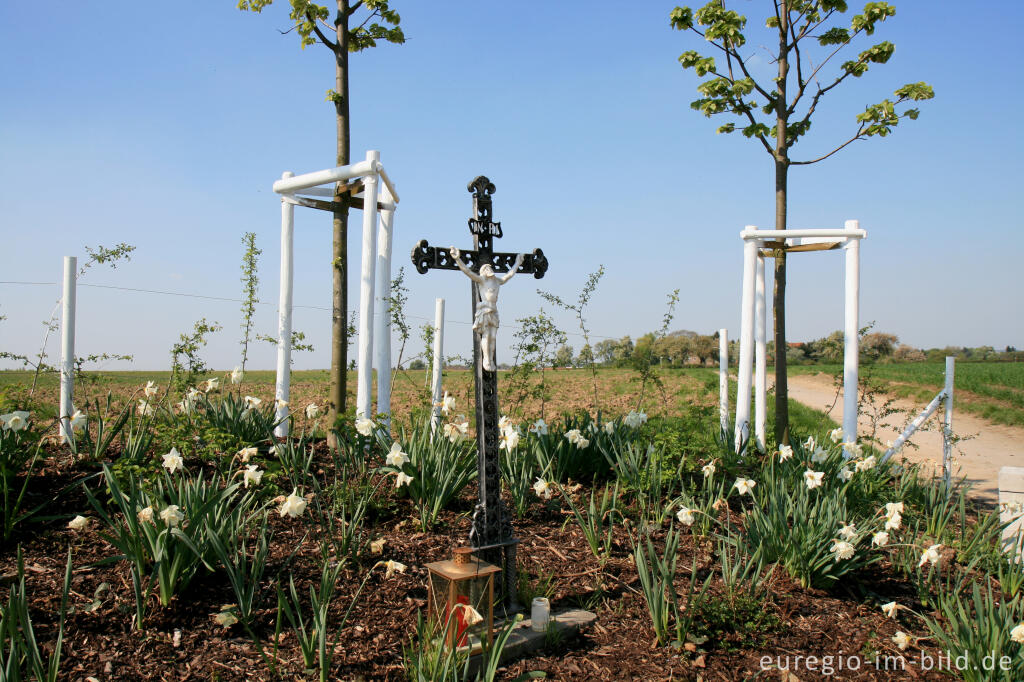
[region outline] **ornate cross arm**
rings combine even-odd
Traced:
[[[431,269],[439,269],[458,270],[458,266],[452,258],[447,247],[430,246],[427,240],[421,240],[412,251],[412,262],[419,273],[424,274]],[[463,261],[473,272],[478,272],[481,265],[490,264],[496,273],[507,273],[514,265],[519,254],[498,252],[489,254],[473,250],[460,251]],[[542,278],[548,268],[548,261],[540,248],[526,255],[517,273],[531,274],[538,279]]]

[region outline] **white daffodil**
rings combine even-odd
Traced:
[[[532,424],[528,428],[529,432],[533,433],[539,436],[543,435],[547,435],[549,430],[547,424],[543,418],[537,420]]]
[[[889,534],[884,531],[879,531],[874,534],[872,538],[871,544],[874,546],[880,547],[888,544],[889,540]]]
[[[684,506],[679,509],[676,515],[679,522],[687,526],[691,526],[695,521],[694,510],[693,510]]]
[[[244,396],[244,402],[246,409],[254,409],[259,407],[263,400],[253,396]]]
[[[848,442],[843,442],[841,446],[845,457],[849,458],[860,457],[862,453],[862,446],[855,442],[850,441]]]
[[[461,439],[462,434],[456,423],[445,423],[442,428],[443,435],[453,443],[454,443]]]
[[[572,429],[565,432],[564,436],[571,444],[575,444],[583,437],[579,429]]]
[[[918,566],[923,567],[927,562],[934,566],[939,562],[940,558],[939,550],[942,546],[942,544],[934,544],[923,552]]]
[[[913,642],[910,636],[902,631],[897,631],[895,635],[890,639],[897,645],[900,650],[904,650]]]
[[[616,422],[612,421],[605,422],[603,427],[606,434],[610,436],[614,434],[615,428],[615,423]]]
[[[857,533],[855,524],[852,523],[848,524],[844,524],[840,529],[838,533],[841,538],[847,541],[852,541],[856,537]]]
[[[397,442],[393,442],[389,452],[386,456],[385,460],[388,465],[399,469],[410,460],[409,455],[402,451],[401,445]]]
[[[275,406],[279,409],[285,408],[289,406],[289,402],[278,397],[275,401]]]
[[[13,432],[17,432],[27,428],[30,412],[19,410],[0,416],[0,421],[4,430],[9,430]]]
[[[1024,622],[1016,626],[1011,630],[1010,635],[1011,640],[1017,643],[1024,643]]]
[[[386,540],[385,538],[379,538],[372,541],[369,544],[372,554],[378,555],[382,553]]]
[[[69,423],[73,432],[78,432],[85,428],[87,421],[87,415],[80,410],[75,410],[74,414],[70,418]]]
[[[355,422],[355,427],[357,432],[364,437],[368,437],[372,435],[375,424],[374,424],[373,420],[362,417],[358,417]]]
[[[451,395],[446,391],[445,391],[441,401],[436,405],[440,408],[441,414],[446,416],[454,410],[456,405],[455,397]]]
[[[499,418],[498,428],[503,431],[512,428],[512,422],[505,414]]]
[[[887,517],[885,525],[885,530],[897,530],[901,527],[901,523],[902,517],[900,513],[896,513]]]
[[[871,455],[863,459],[859,460],[855,463],[855,471],[866,471],[875,468],[877,463],[874,455]]]
[[[804,481],[808,489],[813,489],[822,485],[823,481],[824,472],[819,472],[808,469],[803,474]]]
[[[408,569],[406,565],[396,561],[389,560],[382,563],[385,567],[385,578],[390,579],[396,573],[404,573]]]
[[[779,448],[779,462],[785,462],[793,456],[793,450],[791,446],[787,445],[781,445]]]
[[[138,511],[137,515],[137,519],[139,523],[153,523],[154,515],[154,510],[152,506],[148,506]]]
[[[293,518],[301,516],[305,510],[308,502],[302,497],[297,494],[297,489],[294,489],[292,493],[286,498],[279,509],[279,513],[281,517],[287,516]]]
[[[837,427],[829,432],[829,436],[832,442],[837,444],[841,442],[843,435],[843,431],[842,427]]]
[[[519,432],[513,429],[501,431],[499,447],[509,452],[510,452],[516,448],[520,439]]]
[[[848,542],[841,540],[833,540],[831,551],[835,556],[834,558],[835,562],[849,559],[854,556],[855,552],[854,546]]]
[[[259,485],[263,476],[264,472],[258,468],[257,464],[250,464],[243,472],[243,479],[244,487],[248,488],[251,482],[254,485]]]
[[[904,511],[904,502],[891,502],[885,504],[885,514],[888,518],[896,514],[902,514]]]
[[[844,482],[848,481],[854,476],[854,472],[847,467],[844,466],[837,474],[837,478]]]
[[[183,459],[175,447],[172,447],[171,451],[165,454],[162,458],[164,467],[168,469],[169,472],[173,474],[175,471],[183,469]]]
[[[169,505],[159,512],[160,519],[169,527],[174,527],[179,525],[184,519],[184,515],[180,510],[179,505]]]
[[[68,527],[72,530],[77,531],[83,530],[88,527],[90,520],[82,515],[77,515],[68,523]]]
[[[623,419],[623,424],[632,428],[636,428],[647,422],[647,414],[641,411],[631,410]]]
[[[819,446],[813,450],[811,457],[811,463],[820,463],[825,462],[828,458],[828,452],[824,449]]]
[[[546,500],[550,500],[554,492],[553,487],[550,482],[546,481],[539,477],[533,485],[533,488],[536,495]]]
[[[151,404],[147,400],[141,399],[138,401],[137,412],[140,416],[151,416],[154,414],[154,410]]]
[[[306,406],[305,410],[305,414],[306,418],[311,420],[315,419],[319,416],[321,412],[319,407],[316,403],[311,403]]]
[[[207,393],[217,391],[219,388],[219,383],[220,379],[215,377],[206,380],[204,390]]]
[[[396,488],[400,488],[404,485],[408,485],[414,480],[412,476],[408,475],[403,472],[398,472],[396,478]]]
[[[242,463],[247,463],[251,457],[258,455],[258,448],[254,446],[249,447],[243,448],[238,451],[237,455]]]
[[[747,478],[739,477],[734,484],[734,488],[737,489],[740,495],[747,494],[752,495],[752,490],[756,485],[756,481]]]
[[[895,619],[898,613],[899,605],[894,601],[881,605],[881,609],[887,618]]]
[[[713,476],[716,470],[716,466],[714,460],[702,466],[702,472],[705,478],[709,478]]]
[[[466,604],[459,604],[456,606],[460,607],[463,613],[463,617],[466,627],[472,627],[480,623],[484,620],[481,614],[474,608],[470,605]]]
[[[159,391],[159,387],[157,385],[154,381],[148,381],[146,385],[143,390],[145,396],[148,398],[156,396]]]
[[[807,440],[805,441],[804,445],[804,449],[808,451],[812,451],[816,449],[817,443],[813,436],[809,436]]]
[[[244,373],[240,367],[236,366],[233,370],[230,375],[230,381],[232,385],[237,385],[241,383],[244,377]]]

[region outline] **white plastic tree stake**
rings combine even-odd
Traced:
[[[356,408],[357,417],[373,418],[372,395],[373,333],[375,274],[377,243],[377,216],[378,178],[374,173],[364,177],[362,251],[360,286],[360,301],[358,327],[357,395]],[[379,151],[369,150],[365,161],[375,168],[379,159]]]
[[[845,442],[857,442],[859,342],[859,277],[860,261],[859,257],[860,239],[849,239],[845,247],[846,274],[845,293],[844,367],[844,386],[843,433]],[[851,231],[859,230],[859,221],[849,219],[845,224],[846,229]]]
[[[758,450],[764,453],[765,447],[766,400],[766,342],[767,338],[766,311],[765,259],[759,252],[757,256],[755,287],[755,386],[754,391],[755,413],[755,443]]]
[[[751,378],[752,380],[754,333],[754,307],[756,267],[758,244],[753,240],[747,240],[744,245],[743,284],[741,303],[741,319],[740,348],[737,375],[738,390],[735,423],[735,445],[738,453],[743,442],[748,439],[750,430]],[[748,226],[746,230],[756,230],[755,226]]]
[[[953,434],[952,430],[953,412],[953,400],[955,365],[955,357],[947,355],[946,360],[944,397],[945,408],[943,430],[943,461],[944,479],[948,491],[950,489],[952,478],[952,446]]]
[[[77,258],[73,256],[65,256],[63,262],[62,318],[61,327],[60,405],[60,434],[65,439],[70,439],[71,433],[70,418],[74,412],[73,403],[74,385],[75,329],[77,276]]]
[[[433,353],[431,387],[433,405],[431,423],[432,430],[436,430],[440,417],[442,394],[443,351],[444,333],[445,299],[437,298],[435,302],[435,312]]]
[[[278,316],[278,334],[275,400],[276,406],[276,418],[280,423],[275,427],[274,434],[278,437],[286,437],[289,432],[288,416],[289,411],[292,320],[294,276],[293,269],[294,202],[288,197],[281,196],[281,235],[280,286]],[[291,178],[294,174],[289,171],[282,174],[282,181]]]
[[[377,412],[390,415],[391,379],[391,319],[390,308],[391,286],[391,263],[394,211],[391,193],[386,183],[380,188],[381,204],[386,207],[381,210],[377,236],[375,324],[374,338],[375,344],[375,363],[377,370]]]
[[[719,400],[720,426],[722,434],[727,433],[729,425],[728,375],[729,360],[727,328],[719,329]]]

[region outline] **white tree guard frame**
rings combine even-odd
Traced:
[[[334,183],[362,177],[364,189],[360,196],[364,202],[358,333],[357,415],[372,417],[372,373],[375,343],[378,375],[377,412],[390,412],[390,316],[387,307],[391,284],[390,267],[394,212],[399,200],[398,193],[381,163],[379,151],[369,150],[363,162],[296,176],[287,171],[273,185],[274,192],[280,194],[282,203],[281,260],[276,397],[276,418],[280,423],[275,429],[275,436],[284,437],[289,433],[291,335],[292,331],[294,205],[310,205],[308,197],[334,197]],[[378,230],[378,204],[381,223]]]
[[[859,363],[859,299],[860,241],[867,236],[857,220],[847,220],[844,229],[813,229],[759,230],[754,226],[747,226],[740,234],[744,244],[743,288],[741,298],[741,320],[740,345],[737,375],[738,388],[735,422],[735,443],[737,451],[750,437],[750,411],[752,379],[755,387],[755,445],[760,451],[765,449],[766,391],[766,330],[765,251],[770,252],[781,248],[787,251],[803,251],[841,249],[845,250],[845,298],[843,418],[844,441],[855,442],[857,437],[858,375]]]

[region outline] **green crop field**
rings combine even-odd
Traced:
[[[955,369],[954,401],[958,408],[1000,424],[1024,426],[1024,363],[974,362],[958,362]],[[945,365],[940,362],[866,365],[861,368],[862,374],[894,395],[925,402],[943,387]],[[843,369],[838,365],[790,366],[791,374],[812,374],[820,372],[835,375]]]

